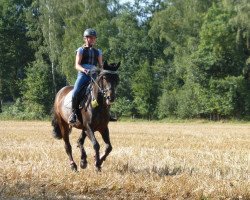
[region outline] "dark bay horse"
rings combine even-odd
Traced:
[[[109,111],[111,103],[115,100],[115,89],[119,81],[119,77],[117,71],[121,63],[115,64],[117,63],[109,64],[105,61],[104,63],[103,69],[98,70],[96,79],[92,79],[91,87],[91,91],[88,95],[87,101],[84,103],[83,108],[80,110],[79,121],[82,121],[73,127],[77,128],[82,130],[81,134],[78,140],[78,146],[81,152],[81,158],[80,167],[84,169],[87,167],[87,156],[83,145],[85,140],[86,136],[90,139],[93,145],[95,152],[95,166],[99,171],[103,162],[112,150],[112,146],[110,142],[109,130],[108,125],[110,117],[110,113]],[[72,126],[68,124],[68,119],[71,112],[71,101],[73,86],[66,86],[57,93],[54,104],[53,117],[52,123],[54,136],[58,139],[63,139],[65,143],[65,149],[70,161],[71,169],[77,171],[77,166],[72,155],[72,150],[69,138]],[[100,146],[94,134],[95,131],[99,131],[106,145],[106,147],[104,155],[100,157],[99,152]]]

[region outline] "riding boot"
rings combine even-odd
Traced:
[[[75,124],[77,121],[77,113],[78,105],[78,101],[76,97],[73,97],[72,100],[72,112],[70,116],[69,115],[68,123],[71,124]]]

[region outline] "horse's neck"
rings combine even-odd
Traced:
[[[100,85],[99,86],[98,82],[94,83],[93,82],[92,88],[92,92],[91,96],[92,100],[96,100],[94,99],[99,100],[103,98],[102,96],[102,93]],[[97,102],[100,103],[102,102]]]
[[[98,85],[96,84],[98,83],[93,83],[92,88],[92,101],[94,99],[98,99],[98,95],[101,95],[99,93],[100,91],[98,90],[100,90]]]
[[[92,89],[92,101],[93,99],[100,100],[98,103],[104,108],[105,108],[109,109],[106,103],[105,98],[103,93],[103,89],[101,84],[99,84],[101,83],[97,81],[97,82],[93,84]]]

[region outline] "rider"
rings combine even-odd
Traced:
[[[97,34],[95,30],[91,28],[87,28],[83,33],[84,45],[76,50],[75,67],[77,69],[78,73],[76,82],[75,82],[73,91],[72,96],[72,113],[69,118],[68,123],[72,124],[76,123],[77,119],[77,115],[76,112],[79,106],[79,102],[78,95],[82,88],[88,84],[91,79],[89,75],[90,70],[95,66],[97,66],[98,63],[101,68],[103,64],[102,57],[102,51],[93,47],[96,42]]]

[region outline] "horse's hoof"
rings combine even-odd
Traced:
[[[97,165],[95,169],[96,169],[96,172],[101,172],[101,167],[97,167]]]
[[[87,167],[87,162],[86,161],[82,161],[80,162],[80,166],[82,169],[86,169]]]
[[[99,172],[101,171],[101,165],[100,161],[98,162],[96,162],[95,167],[96,167],[96,171]]]
[[[74,163],[70,164],[71,166],[71,170],[76,172],[77,170],[77,165]]]

